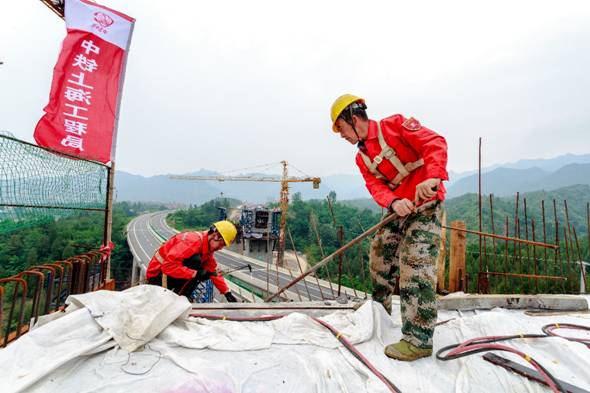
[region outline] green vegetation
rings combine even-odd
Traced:
[[[7,233],[0,234],[0,278],[11,276],[25,270],[31,266],[65,259],[72,256],[84,253],[92,249],[98,249],[102,243],[103,236],[104,214],[92,212],[80,212],[72,216],[53,221],[45,221],[37,225],[17,230]],[[165,208],[161,205],[121,202],[114,205],[113,216],[112,239],[116,247],[111,257],[112,274],[118,284],[124,285],[129,279],[132,257],[127,244],[125,230],[127,223],[136,215],[149,209],[154,210],[160,210]]]
[[[576,185],[552,191],[539,191],[526,193],[519,195],[519,208],[518,214],[521,230],[521,237],[526,237],[527,230],[529,239],[533,238],[532,218],[535,225],[535,240],[543,239],[543,207],[541,203],[544,199],[546,231],[546,238],[555,241],[555,214],[561,224],[559,237],[563,238],[564,225],[567,225],[567,220],[564,201],[567,201],[569,220],[570,225],[574,227],[579,236],[586,235],[588,230],[587,215],[587,205],[590,200],[590,186],[584,185]],[[466,222],[468,228],[479,229],[477,194],[467,194],[462,196],[448,200],[446,204],[449,222],[455,220],[461,220]],[[510,236],[514,236],[515,206],[515,197],[492,197],[495,233],[505,233],[505,221],[507,217]],[[482,198],[482,225],[485,231],[492,231],[492,226],[490,210],[490,196],[485,194]],[[527,215],[525,222],[524,205],[526,199]],[[555,210],[554,212],[553,200],[555,200]]]
[[[91,212],[78,212],[67,217],[54,220],[46,220],[35,225],[27,224],[25,228],[20,227],[9,232],[0,234],[0,279],[17,274],[32,266],[66,259],[100,247],[103,240],[104,213]],[[133,217],[145,212],[162,210],[166,208],[159,204],[133,203],[122,202],[114,204],[113,217],[112,240],[115,244],[115,249],[111,256],[111,271],[116,283],[117,288],[122,289],[129,285],[131,264],[133,258],[129,250],[126,238],[126,226]],[[6,290],[3,305],[3,317],[4,321],[0,321],[0,325],[6,325],[13,296],[14,283],[9,283],[4,286]],[[24,323],[28,321],[31,315],[33,303],[33,287],[29,287],[28,295],[24,309]],[[10,325],[10,329],[15,330],[17,326],[17,315],[13,315]],[[42,311],[46,301],[43,292],[40,301]],[[20,311],[20,306],[16,306],[16,312]],[[31,278],[31,283],[36,281]]]
[[[343,244],[345,244],[379,221],[381,216],[372,212],[368,209],[360,209],[338,202],[335,191],[329,194],[330,203],[327,199],[303,201],[298,193],[293,195],[288,214],[288,230],[291,232],[297,251],[305,253],[311,266],[338,249],[341,245],[338,238],[338,228],[343,227]],[[343,257],[343,285],[370,292],[372,287],[368,273],[368,254],[371,237],[345,253]],[[333,281],[337,281],[338,273],[338,258],[329,263],[327,269],[320,269],[318,276],[325,279],[330,277]],[[310,222],[314,222],[322,244],[321,249],[318,243],[316,233]],[[287,235],[286,248],[291,249],[292,245]]]
[[[169,215],[167,218],[168,223],[173,227],[180,230],[203,230],[208,228],[214,222],[220,220],[220,212],[218,208],[228,208],[235,207],[241,204],[241,201],[230,198],[216,198],[201,205],[182,210],[179,210]]]
[[[559,233],[560,253],[556,257],[554,251],[523,245],[514,249],[513,244],[498,240],[485,239],[480,270],[568,277],[567,281],[541,280],[537,283],[528,279],[489,276],[488,288],[491,293],[531,293],[540,292],[553,293],[576,292],[579,288],[580,267],[574,261],[582,260],[589,261],[587,222],[587,202],[590,198],[590,186],[579,185],[548,192],[542,191],[526,193],[519,196],[519,212],[520,234],[516,233],[521,238],[533,239],[532,218],[535,222],[534,239],[539,242],[555,243],[555,224],[553,204],[555,198]],[[330,195],[332,210],[327,200],[313,200],[303,201],[299,192],[293,195],[288,214],[288,228],[292,235],[296,250],[306,255],[311,265],[339,248],[338,227],[343,226],[344,244],[380,220],[382,210],[370,199],[338,202],[334,191]],[[354,247],[345,253],[343,267],[343,285],[371,292],[371,286],[368,270],[368,259],[370,238],[362,242],[360,248]],[[494,217],[493,229],[491,220],[489,195],[482,198],[483,232],[505,233],[505,221],[508,217],[508,236],[515,236],[515,198],[492,198]],[[173,214],[171,223],[179,229],[202,229],[218,218],[218,206],[236,206],[220,198],[196,207]],[[456,220],[465,221],[468,229],[479,230],[477,194],[468,194],[446,201],[447,225]],[[472,292],[477,291],[477,277],[480,269],[479,236],[468,235],[467,258],[468,289]],[[338,258],[329,264],[327,269],[320,269],[318,275],[322,278],[337,280],[338,270]],[[566,249],[563,230],[567,227],[564,200],[568,201],[568,212],[571,229],[567,234],[574,240]],[[322,243],[320,248],[311,221],[315,223]],[[545,234],[543,230],[542,200],[545,208]],[[292,249],[290,238],[286,235],[286,248]],[[527,204],[526,222],[524,212],[524,198]],[[578,241],[572,236],[574,227]]]

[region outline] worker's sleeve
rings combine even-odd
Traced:
[[[223,276],[219,275],[217,276],[213,276],[212,275],[211,280],[220,293],[223,294],[227,293],[229,291],[229,287],[226,282]],[[207,263],[207,268],[205,268],[207,271],[214,272],[217,270],[217,263],[213,255],[211,255],[211,263]]]
[[[438,178],[442,180],[448,180],[448,174],[446,169],[447,163],[447,144],[444,137],[429,129],[422,127],[419,130],[413,131],[407,129],[402,126],[402,136],[407,142],[418,154],[424,160],[424,164],[426,171],[426,178]]]
[[[223,294],[227,293],[229,290],[229,288],[223,277],[224,276],[213,276],[212,275],[211,280],[220,293]]]
[[[399,199],[387,184],[375,177],[369,170],[359,154],[356,155],[356,163],[365,181],[365,185],[375,201],[381,206],[385,208],[389,208],[391,204],[395,199]]]
[[[167,251],[162,268],[163,273],[169,276],[180,279],[192,279],[195,273],[195,270],[183,266],[183,260],[197,253],[201,249],[202,243],[200,240],[191,244],[190,242],[174,239],[175,243],[173,243]]]

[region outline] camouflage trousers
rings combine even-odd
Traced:
[[[439,254],[443,203],[438,202],[423,211],[411,214],[399,220],[393,221],[377,232],[371,246],[370,257],[370,267],[373,284],[373,300],[380,302],[391,313],[391,299],[395,286],[395,276],[399,274],[400,299],[402,322],[402,339],[420,348],[432,348],[432,339],[437,316],[436,303],[437,259]]]

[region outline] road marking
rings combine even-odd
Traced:
[[[140,248],[144,253],[148,259],[152,259],[151,258],[142,246],[138,236],[137,235],[137,231],[135,230],[134,229],[133,233],[136,239],[137,243]],[[138,256],[140,260],[141,263],[143,259]],[[139,219],[143,216],[139,216],[137,220],[139,221]],[[134,225],[137,226],[137,223]]]

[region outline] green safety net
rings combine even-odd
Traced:
[[[0,132],[0,233],[4,233],[43,222],[73,215],[81,211],[105,211],[106,205],[108,167],[103,164],[63,155],[17,139],[5,132]]]

